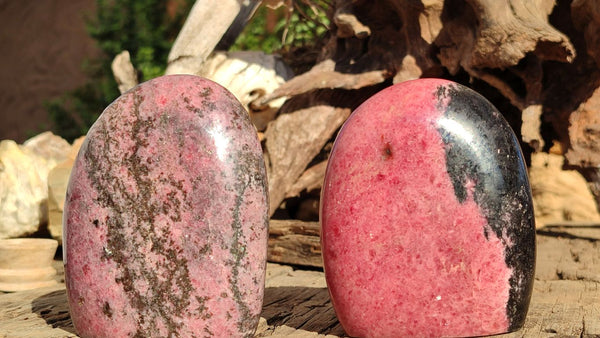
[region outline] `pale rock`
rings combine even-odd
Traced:
[[[529,173],[532,190],[537,229],[547,224],[568,221],[600,221],[600,216],[593,196],[584,177],[578,172],[574,170],[562,170],[564,160],[563,156],[550,153],[533,153],[532,157],[531,166]]]
[[[131,61],[129,52],[125,50],[118,54],[113,60],[111,64],[111,69],[118,86],[120,93],[124,93],[138,84],[137,73]]]
[[[42,133],[27,140],[23,143],[22,147],[36,155],[43,160],[38,164],[44,164],[46,168],[51,168],[62,161],[66,158],[71,146],[66,140],[59,136],[55,135],[52,132],[48,131]]]
[[[47,189],[47,181],[48,173],[57,163],[61,162],[66,158],[70,145],[63,139],[49,132],[45,132],[28,140],[21,146],[10,140],[0,141],[0,238],[9,238],[26,236],[39,230],[39,226],[46,223],[48,219],[46,200],[48,196]]]
[[[36,165],[36,161],[30,156],[12,140],[5,140],[0,143],[0,238],[20,237],[37,231],[41,220],[44,218],[43,205],[47,195],[47,190],[44,179],[39,174]]]
[[[67,187],[74,161],[85,137],[80,137],[74,141],[65,160],[54,167],[48,174],[48,229],[53,238],[59,242],[59,245],[62,245],[62,218]]]

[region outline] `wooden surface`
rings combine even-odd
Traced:
[[[304,222],[296,220],[271,220],[269,224],[268,256],[268,260],[272,262],[296,265],[319,267],[323,266],[321,255],[320,242],[320,226],[318,222]]]
[[[572,226],[564,227],[549,227],[538,232],[538,247],[536,279],[532,301],[525,326],[522,330],[499,337],[600,337],[600,248],[598,242],[600,227],[588,226],[581,229]],[[337,320],[329,299],[322,271],[314,270],[295,269],[290,266],[268,263],[264,304],[261,319],[256,333],[256,337],[303,337],[344,336],[344,332]],[[55,287],[15,293],[0,294],[0,337],[70,337],[76,335],[69,316],[64,283]],[[61,262],[56,261],[59,270]],[[578,233],[585,234],[582,239]]]

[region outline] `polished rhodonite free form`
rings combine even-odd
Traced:
[[[449,81],[437,79],[422,79],[398,84],[381,91],[357,108],[340,131],[330,157],[321,198],[322,249],[327,282],[337,316],[349,335],[377,337],[438,336],[462,336],[487,335],[516,330],[522,326],[526,315],[532,290],[535,256],[535,230],[530,189],[525,165],[517,139],[504,118],[488,101],[472,90]]]
[[[64,216],[65,249],[64,256],[67,290],[72,320],[78,333],[85,337],[135,337],[252,336],[261,312],[266,262],[266,243],[268,235],[268,202],[265,170],[260,143],[244,109],[228,91],[213,82],[195,76],[179,75],[161,77],[144,83],[123,94],[108,107],[91,128],[75,162],[67,193]]]

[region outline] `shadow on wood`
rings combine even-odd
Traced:
[[[263,310],[261,316],[266,319],[269,326],[286,326],[297,329],[324,334],[328,334],[338,336],[345,336],[344,331],[337,319],[326,288],[292,287],[270,287],[265,289],[265,294],[263,306]]]
[[[61,290],[54,291],[36,298],[32,302],[32,312],[38,314],[50,327],[61,329],[71,333],[76,334],[73,324],[70,317],[66,292],[66,288]]]

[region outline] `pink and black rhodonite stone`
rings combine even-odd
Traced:
[[[64,216],[65,270],[71,317],[78,333],[85,337],[229,337],[252,336],[258,321],[263,297],[268,229],[268,204],[266,178],[262,152],[256,133],[243,107],[228,91],[212,82],[196,76],[179,75],[161,77],[144,83],[123,94],[106,109],[90,130],[75,162],[67,193]]]
[[[321,198],[322,248],[327,282],[337,316],[349,335],[369,337],[450,336],[479,336],[517,330],[523,325],[531,296],[535,258],[535,230],[530,189],[525,165],[516,136],[500,113],[484,98],[470,89],[446,80],[423,79],[398,84],[381,91],[357,108],[340,131],[330,157]]]

